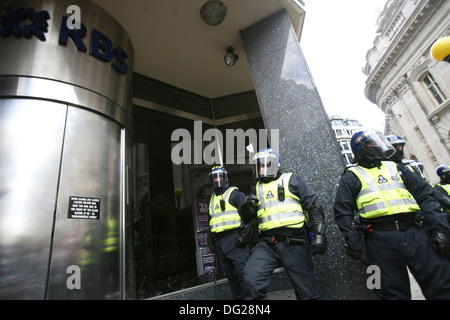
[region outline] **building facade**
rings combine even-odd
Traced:
[[[344,161],[346,166],[350,166],[352,161],[354,157],[351,148],[351,139],[354,133],[362,130],[362,126],[359,124],[358,120],[350,118],[344,118],[338,115],[330,116],[330,123],[334,131],[335,135],[337,141]]]
[[[362,71],[367,75],[365,94],[368,99],[379,106],[386,114],[386,134],[393,134],[404,137],[407,141],[405,149],[405,158],[421,161],[424,165],[424,176],[432,183],[439,181],[434,169],[439,165],[450,163],[450,63],[436,61],[430,55],[430,49],[435,41],[450,34],[450,2],[443,0],[388,0],[378,19],[378,30],[372,47],[367,51],[366,64]]]

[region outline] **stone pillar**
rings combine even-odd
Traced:
[[[366,285],[366,267],[359,262],[351,259],[345,254],[343,238],[334,221],[333,214],[333,206],[337,185],[345,166],[327,115],[325,111],[286,11],[282,10],[241,31],[241,36],[253,78],[255,88],[266,129],[279,129],[279,150],[283,171],[295,171],[304,178],[311,189],[319,194],[319,200],[325,211],[327,227],[328,251],[323,255],[314,257],[315,271],[319,293],[322,299],[373,299],[377,296]]]

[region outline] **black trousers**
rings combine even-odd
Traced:
[[[247,291],[247,299],[256,300],[267,300],[266,290],[270,283],[271,277],[274,270],[281,265],[285,270],[293,285],[297,299],[311,300],[312,299],[319,299],[319,295],[316,289],[314,275],[313,265],[310,245],[306,244],[304,245],[300,244],[290,245],[283,242],[279,242],[274,245],[270,245],[261,240],[255,247],[245,268],[244,273],[244,280]]]
[[[414,226],[405,231],[379,231],[375,230],[365,239],[366,250],[371,262],[380,267],[381,281],[381,288],[377,291],[382,299],[386,299],[407,300],[411,299],[410,284],[407,270],[407,266],[417,281],[426,299],[450,299],[450,264],[447,258],[437,254],[432,247],[431,239],[427,232],[421,227]]]
[[[235,244],[239,236],[237,232],[227,232],[222,235],[220,234],[216,237],[215,244],[218,261],[223,272],[227,278],[234,299],[239,300],[245,299],[245,291],[243,285],[243,278],[244,268],[249,258],[249,250],[247,246],[241,247],[237,247]]]

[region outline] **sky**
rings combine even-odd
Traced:
[[[365,65],[366,61],[365,57],[367,52],[373,45],[377,27],[376,22],[379,14],[384,7],[386,0],[304,0],[306,14],[300,44],[325,109],[328,115],[339,115],[343,117],[356,118],[365,129],[374,128],[384,132],[385,117],[383,112],[378,107],[366,98],[364,93],[367,76],[362,73],[362,69]]]

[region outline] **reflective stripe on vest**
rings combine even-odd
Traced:
[[[438,186],[445,190],[450,197],[450,185],[448,184],[442,184],[438,183],[437,186]]]
[[[218,196],[214,193],[211,197],[209,209],[209,213],[211,217],[210,224],[211,232],[216,233],[235,229],[241,226],[241,219],[238,212],[238,209],[230,204],[229,201],[230,196],[233,191],[239,189],[235,187],[231,187],[222,195]],[[223,212],[220,205],[220,200],[223,200],[225,204],[225,209]]]
[[[420,208],[412,195],[406,188],[401,177],[398,172],[396,163],[387,161],[383,161],[379,170],[377,167],[369,169],[360,166],[350,167],[349,170],[356,174],[361,182],[362,186],[361,190],[357,196],[356,202],[360,216],[368,219],[377,217],[402,213],[417,212]]]
[[[289,181],[293,173],[283,173],[278,179],[269,183],[264,183],[258,182],[256,186],[257,196],[259,201],[257,215],[261,231],[265,231],[271,229],[281,227],[300,228],[303,226],[305,217],[303,211],[299,198],[290,192],[289,187]],[[284,188],[285,198],[283,202],[278,199],[278,186],[281,184]]]

